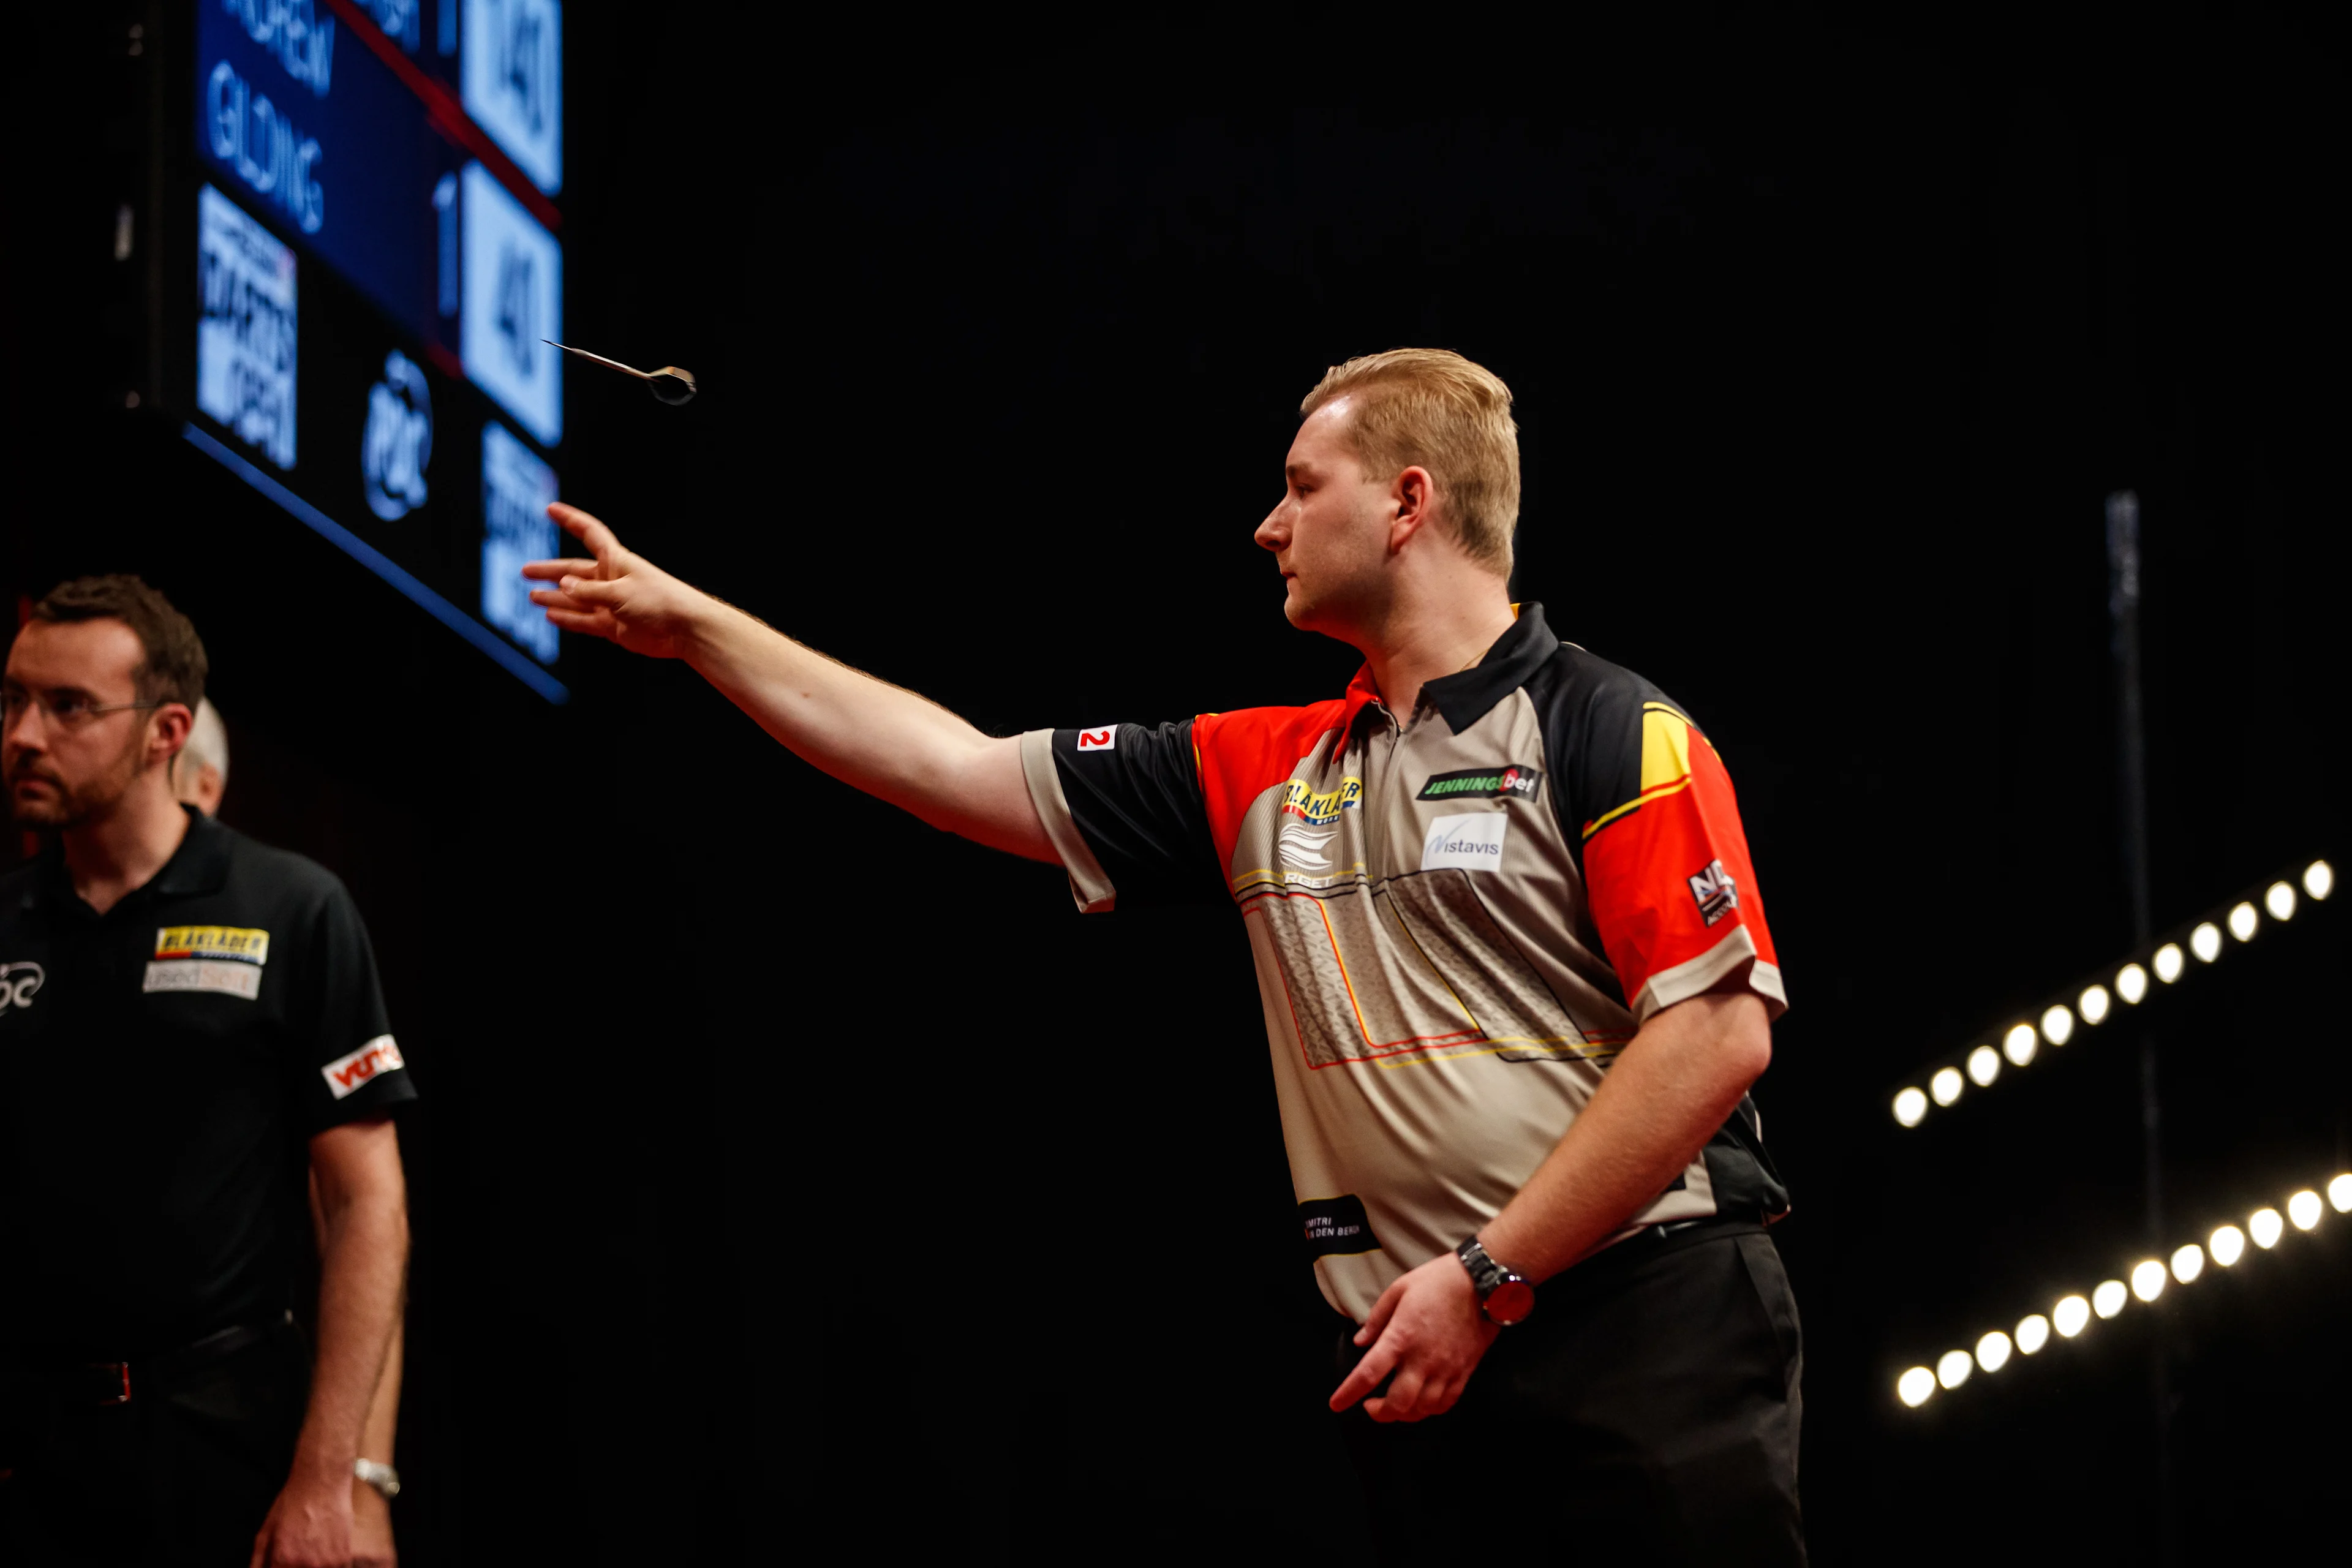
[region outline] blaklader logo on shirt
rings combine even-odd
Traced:
[[[1476,815],[1439,817],[1431,822],[1420,863],[1424,870],[1451,867],[1490,871],[1499,868],[1509,822],[1508,816],[1497,810]]]
[[[268,962],[269,931],[259,929],[191,925],[158,929],[152,957],[158,960],[216,959],[262,965]]]
[[[1343,810],[1360,808],[1364,787],[1361,778],[1348,774],[1332,790],[1318,791],[1306,781],[1295,777],[1285,784],[1280,813],[1304,819],[1307,823],[1319,826],[1336,822]]]
[[[375,1037],[350,1054],[320,1068],[334,1099],[342,1100],[383,1074],[404,1068],[404,1061],[392,1036],[387,1034]]]

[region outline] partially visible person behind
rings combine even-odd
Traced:
[[[404,1184],[391,1111],[415,1096],[386,1019],[366,930],[341,882],[313,862],[247,839],[176,799],[173,768],[202,706],[207,659],[193,626],[161,595],[133,576],[62,584],[37,604],[9,649],[0,688],[0,773],[16,822],[42,837],[39,857],[0,879],[0,1552],[9,1563],[389,1564],[391,1544],[355,1526],[354,1482],[400,1312],[408,1247]],[[290,1316],[305,1237],[305,1168],[316,1184],[323,1229],[314,1354]]]
[[[216,816],[227,787],[229,752],[225,722],[208,697],[198,705],[185,742],[168,768],[175,798],[210,817]]]
[[[404,1346],[404,1320],[395,1320],[381,1377],[365,1422],[360,1458],[376,1478],[373,1482],[354,1478],[352,1484],[354,1562],[393,1562],[395,1549],[389,1499],[399,1490],[394,1458]],[[187,740],[169,767],[175,797],[208,817],[216,816],[226,795],[231,753],[225,721],[208,696],[198,704]],[[326,1217],[314,1170],[308,1184],[314,1246],[321,1258],[327,1247]]]

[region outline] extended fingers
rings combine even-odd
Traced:
[[[558,580],[557,589],[533,589],[530,596],[535,604],[559,604],[568,608],[619,607],[625,603],[627,591],[624,584],[573,575],[566,575]]]
[[[536,561],[525,563],[520,569],[521,575],[527,579],[554,581],[567,575],[589,576],[598,571],[598,563],[593,560],[572,558]]]
[[[1375,1345],[1346,1377],[1331,1397],[1328,1406],[1335,1412],[1344,1412],[1379,1385],[1402,1358],[1401,1351],[1390,1345]]]
[[[577,538],[600,563],[620,552],[620,543],[613,530],[595,517],[579,509],[562,502],[553,502],[547,509],[549,517],[562,528]]]

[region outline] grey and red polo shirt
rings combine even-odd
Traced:
[[[1475,668],[1427,683],[1413,714],[1393,715],[1362,671],[1341,698],[1300,708],[1244,710],[1167,724],[1034,731],[1022,737],[1027,785],[1084,910],[1150,902],[1228,900],[1242,912],[1255,957],[1302,1233],[1327,1299],[1360,1321],[1392,1279],[1473,1233],[1508,1203],[1556,1144],[1641,1023],[1661,1008],[1712,990],[1749,989],[1778,1016],[1786,999],[1727,773],[1711,745],[1680,709],[1640,678],[1557,638],[1531,604]],[[1773,1218],[1789,1205],[1746,1100],[1696,1160],[1623,1230],[1724,1213]]]

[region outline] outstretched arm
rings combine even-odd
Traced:
[[[535,562],[522,568],[525,577],[555,585],[530,594],[560,629],[597,636],[649,657],[682,658],[791,751],[827,773],[940,827],[995,848],[1049,863],[1059,862],[1027,792],[1016,738],[991,737],[925,698],[851,668],[780,634],[754,617],[694,588],[624,548],[609,527],[582,510],[558,503],[549,515],[584,546],[592,558]]]

